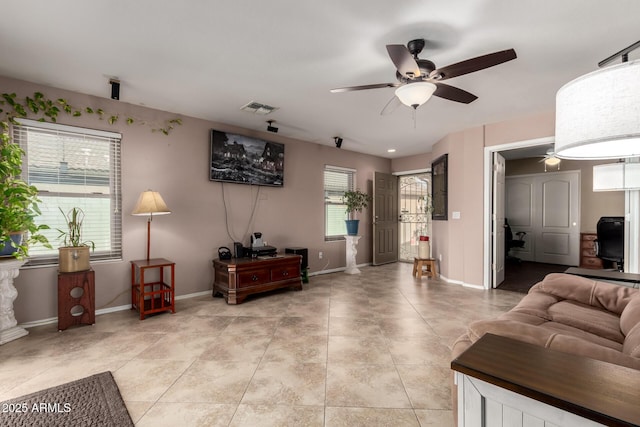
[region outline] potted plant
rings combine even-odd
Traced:
[[[362,209],[367,207],[372,198],[371,196],[357,189],[354,191],[346,191],[343,195],[342,199],[346,206],[346,212],[351,216],[357,212],[362,212]],[[345,221],[348,235],[357,235],[358,232],[359,220],[351,218]]]
[[[59,248],[59,272],[73,272],[89,270],[90,250],[95,250],[95,243],[92,241],[83,241],[82,236],[82,228],[85,215],[83,210],[74,206],[67,214],[59,208],[65,219],[67,230],[58,229],[59,233],[58,239],[62,239],[63,246]]]
[[[34,218],[40,214],[39,206],[38,190],[20,178],[22,170],[22,163],[24,152],[20,146],[12,142],[9,132],[9,123],[4,121],[0,123],[2,127],[0,137],[0,256],[12,256],[18,259],[22,259],[28,256],[29,245],[40,243],[49,248],[52,248],[46,237],[39,232],[50,227],[44,225],[37,225]]]

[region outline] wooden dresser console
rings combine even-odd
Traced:
[[[225,297],[228,304],[239,304],[249,295],[282,288],[290,287],[302,291],[301,270],[301,256],[288,254],[272,257],[246,258],[237,258],[229,260],[213,259],[214,277],[212,296],[220,294]]]
[[[597,240],[597,234],[593,233],[580,233],[580,268],[601,269],[603,268],[603,261],[596,256],[595,243],[596,238]]]

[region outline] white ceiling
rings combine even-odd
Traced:
[[[344,137],[343,149],[392,158],[428,152],[433,144],[450,132],[553,109],[556,91],[571,79],[596,69],[599,61],[639,40],[640,0],[405,0],[397,3],[386,0],[261,1],[151,0],[75,0],[36,2],[3,0],[0,33],[0,75],[109,98],[109,76],[121,79],[121,101],[257,130],[265,130],[270,118],[285,136],[333,146],[333,136]],[[468,106],[434,97],[416,111],[415,124],[410,107],[400,107],[389,117],[379,113],[393,95],[393,88],[330,94],[332,88],[395,81],[395,69],[386,52],[385,44],[404,44],[414,38],[426,38],[427,45],[419,57],[432,60],[439,67],[500,50],[514,48],[519,56],[515,61],[446,81],[480,97]],[[279,108],[268,117],[239,111],[250,100]],[[640,52],[633,52],[631,59],[640,58]]]

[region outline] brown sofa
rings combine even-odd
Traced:
[[[504,336],[564,352],[583,356],[640,370],[640,290],[562,273],[554,273],[546,276],[544,280],[533,286],[516,307],[495,319],[475,321],[469,325],[467,332],[454,343],[452,354],[454,359],[487,332]]]

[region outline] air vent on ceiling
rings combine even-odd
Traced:
[[[264,115],[268,114],[278,109],[278,108],[274,107],[264,104],[252,101],[247,104],[241,107],[240,109],[247,112]]]

